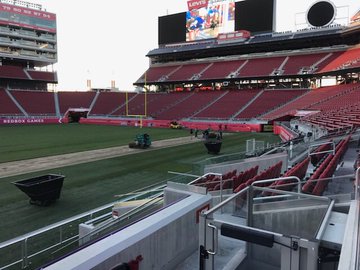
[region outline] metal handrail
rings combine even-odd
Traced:
[[[120,216],[116,219],[107,220],[104,224],[82,236],[83,237],[73,240],[75,241],[70,242],[65,246],[62,247],[55,251],[54,252],[54,253],[59,251],[79,241],[83,240],[88,237],[100,232],[110,227],[119,222],[130,218],[137,213],[142,210],[147,206],[149,205],[151,206],[156,203],[160,200],[163,194],[162,192],[152,198],[151,200],[144,203],[126,212]]]
[[[27,265],[28,259],[45,252],[52,248],[57,247],[61,244],[66,243],[73,240],[74,236],[66,240],[62,240],[62,227],[80,219],[87,217],[91,218],[95,214],[105,210],[113,206],[115,203],[111,203],[92,210],[61,221],[42,228],[21,236],[14,238],[4,242],[0,243],[0,249],[3,249],[9,247],[14,244],[23,243],[25,254],[22,255],[22,258],[8,265],[4,266],[0,266],[0,269],[6,269],[9,267],[21,262]],[[42,234],[52,230],[57,229],[58,227],[60,230],[60,238],[59,242],[47,247],[42,250],[32,254],[28,254],[27,245],[28,239],[36,237]],[[127,201],[135,199],[142,195],[146,194],[155,190],[160,191],[158,186],[151,189],[153,190],[145,191],[140,194],[136,194],[123,199],[123,201]]]
[[[331,141],[327,142],[324,142],[315,144],[311,144],[309,147],[308,154],[308,156],[317,155],[315,154],[331,153],[331,151],[334,155],[335,153],[335,148],[336,150],[335,142]],[[333,149],[317,152],[313,152],[312,154],[311,150],[312,148],[318,146],[327,145],[329,144],[333,146]]]
[[[298,177],[294,176],[290,176],[288,177],[275,178],[271,179],[259,180],[252,183],[251,186],[254,186],[258,184],[273,182],[280,181],[280,180],[283,181],[283,180],[286,181],[295,180],[299,183],[297,183],[298,189],[298,193],[301,193],[301,181]],[[275,190],[277,190],[276,188]]]
[[[360,166],[358,169],[357,167],[355,178],[355,199],[357,203],[357,207],[358,211],[357,214],[359,218],[360,215],[360,206],[359,208],[360,200],[360,182],[359,184],[360,178]],[[356,247],[357,249],[355,252],[356,259],[355,260],[355,266],[356,270],[358,270],[360,267],[360,250],[359,246],[360,242],[360,236],[359,219],[357,219],[357,223],[358,227],[356,234],[357,239],[357,243]]]
[[[213,228],[214,238],[213,248],[212,250],[208,250],[208,254],[213,255],[213,256],[217,254],[218,248],[218,228],[214,225],[209,223],[207,226],[211,228],[212,230]]]
[[[42,228],[29,233],[9,240],[4,242],[0,243],[0,249],[4,248],[17,243],[36,236],[49,231],[53,229],[61,227],[67,224],[85,217],[90,216],[91,216],[96,213],[104,210],[108,208],[112,207],[113,203],[112,203],[95,209],[75,216],[61,221]]]
[[[355,200],[358,201],[360,200],[360,182],[359,184],[360,178],[360,166],[358,169],[357,167],[355,178]]]
[[[317,240],[321,240],[322,237],[327,225],[327,221],[329,220],[331,213],[335,204],[335,200],[332,200],[330,203],[330,204],[324,217],[320,227],[317,232],[316,237]]]
[[[252,186],[248,186],[239,192],[228,198],[221,203],[210,209],[204,212],[202,212],[202,215],[206,218],[227,204],[241,195],[247,192],[251,188],[255,189],[253,190],[266,191],[275,192],[280,194],[289,195],[294,195],[296,194],[297,197],[301,197],[319,200],[322,201],[326,201],[330,202],[332,200],[331,199],[327,197],[323,197],[312,195],[301,193],[296,193],[293,192],[274,189],[263,187]],[[280,177],[279,180],[281,179]]]
[[[224,201],[223,200],[223,179],[222,174],[218,173],[214,173],[210,172],[211,173],[206,173],[206,174],[196,179],[188,184],[189,185],[195,184],[198,180],[205,178],[209,175],[212,175],[220,177],[220,202]]]
[[[192,181],[189,183],[188,184],[188,185],[192,185],[194,184],[201,179],[202,179],[210,175],[221,176],[222,176],[222,174],[216,173],[209,172],[211,173],[207,173],[202,176],[200,176],[196,179]]]

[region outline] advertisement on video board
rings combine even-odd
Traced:
[[[219,34],[226,33],[234,31],[235,23],[235,0],[188,0],[188,6],[189,10],[187,11],[186,18],[186,41],[192,41],[212,38],[216,38]]]
[[[360,25],[360,9],[355,15],[351,17],[350,25],[353,26]]]

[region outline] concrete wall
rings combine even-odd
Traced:
[[[164,191],[164,206],[166,206],[179,201],[195,193],[205,195],[207,194],[207,189],[204,187],[197,186],[191,185],[186,185],[173,182],[168,182],[166,187]]]
[[[177,195],[175,183],[170,189],[174,198],[186,194],[185,198],[138,222],[71,255],[45,269],[59,270],[66,269],[92,269],[96,270],[109,269],[124,262],[128,262],[140,255],[144,258],[140,263],[140,270],[147,270],[174,269],[175,265],[184,260],[198,248],[199,225],[197,222],[197,218],[203,208],[211,204],[211,196],[197,193],[193,193],[189,190],[193,188],[184,185],[180,188]]]

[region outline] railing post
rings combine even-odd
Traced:
[[[214,268],[214,256],[217,252],[214,252],[215,247],[213,246],[218,243],[214,243],[215,239],[213,238],[218,236],[214,236],[214,231],[213,225],[209,224],[210,221],[208,220],[206,215],[202,212],[200,216],[199,231],[199,269],[202,270],[213,270]],[[216,229],[215,233],[217,233]]]
[[[221,174],[220,177],[220,204],[223,200],[223,178]],[[222,213],[222,209],[221,207],[221,211]]]
[[[63,239],[62,226],[60,226],[59,229],[59,241],[61,245],[63,243]]]
[[[359,189],[360,173],[360,166],[359,169],[358,167],[356,171],[355,182],[354,186],[355,188],[355,197],[356,201],[359,201],[360,198],[359,197],[360,193],[359,195],[360,190]]]
[[[253,225],[253,197],[252,199],[253,193],[253,187],[254,186],[250,185],[248,190],[247,193],[247,204],[248,208],[247,215],[247,226],[252,227]]]
[[[22,249],[22,267],[23,269],[27,267],[28,265],[28,261],[27,248],[27,244],[28,238],[25,238],[23,242]]]

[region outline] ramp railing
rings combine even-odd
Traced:
[[[253,263],[266,263],[279,269],[296,270],[300,269],[300,261],[304,259],[308,270],[317,269],[318,250],[319,242],[309,240],[315,238],[331,206],[333,206],[332,200],[328,198],[268,188],[257,186],[263,183],[254,183],[207,211],[202,213],[200,219],[200,232],[199,236],[200,242],[200,264],[199,269],[203,270],[216,269],[254,269],[260,266]],[[315,220],[312,220],[311,228],[308,235],[302,235],[290,227],[284,231],[281,226],[275,227],[261,219],[264,212],[279,214],[286,209],[280,207],[292,207],[300,212],[304,206],[316,205]],[[269,192],[277,194],[277,196],[263,197],[256,197],[262,192]],[[307,253],[307,257],[300,258],[303,253]],[[244,268],[236,268],[244,264]],[[282,180],[281,177],[272,181]]]

